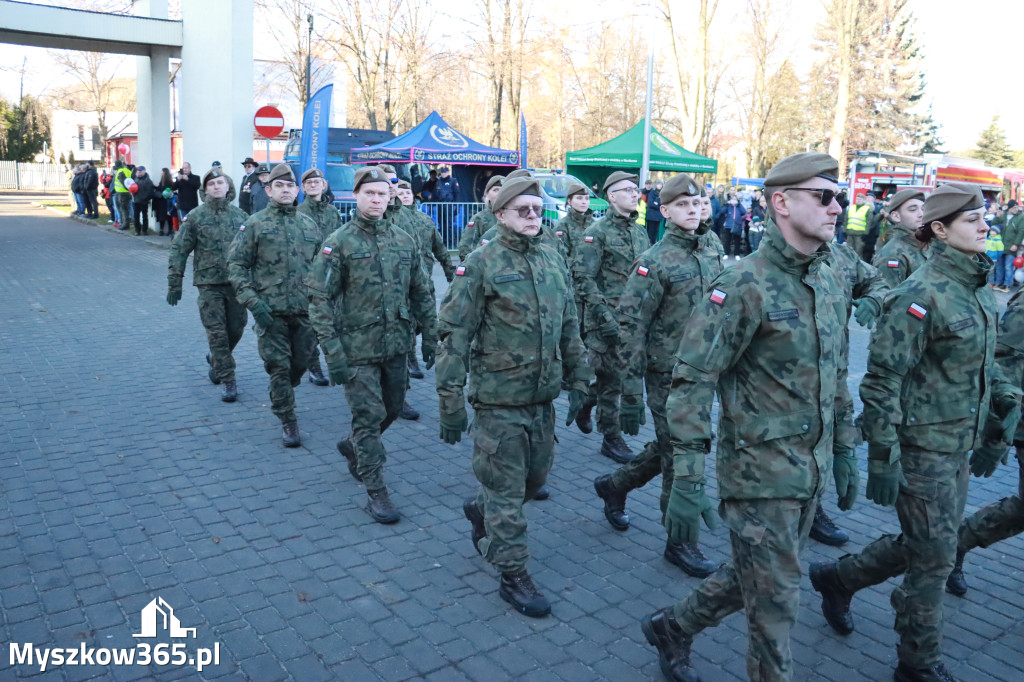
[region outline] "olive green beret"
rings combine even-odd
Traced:
[[[408,181],[404,180],[400,180],[396,185],[397,188],[402,189],[410,189],[411,191],[411,185]]]
[[[385,173],[396,174],[395,167],[389,164],[377,164],[377,167]]]
[[[316,168],[311,168],[304,172],[301,177],[301,182],[303,183],[307,180],[313,178],[324,178],[322,171]]]
[[[925,200],[925,196],[924,191],[912,189],[903,189],[894,194],[889,201],[888,212],[898,211],[903,204],[912,199]]]
[[[223,177],[227,178],[229,184],[231,181],[230,177],[219,167],[215,167],[208,170],[202,179],[202,186],[205,188],[208,182],[214,178]]]
[[[673,176],[665,182],[660,192],[660,197],[663,205],[671,202],[675,199],[682,195],[693,196],[701,196],[701,189],[697,182],[688,174],[684,173],[680,173]]]
[[[839,166],[838,162],[828,154],[817,152],[803,152],[786,157],[775,164],[764,179],[765,186],[772,187],[780,187],[793,186],[811,178],[820,177],[833,182],[838,182]]]
[[[629,180],[639,185],[639,178],[637,175],[623,171],[614,171],[605,181],[602,189],[607,195],[607,191],[610,186],[621,181]]]
[[[586,186],[579,182],[573,181],[569,186],[566,197],[567,199],[575,195],[580,194],[589,194]]]
[[[286,163],[279,163],[271,172],[269,181],[271,184],[277,179],[286,179],[295,182],[295,178],[290,166]]]
[[[491,177],[488,181],[485,186],[485,193],[489,191],[493,187],[496,185],[500,187],[506,179],[504,176],[496,175]]]
[[[702,185],[701,187],[701,191],[700,196],[705,199],[708,195],[708,191],[706,187]]]
[[[532,174],[529,170],[520,168],[509,173],[505,178],[505,180],[510,180],[518,178],[533,178]]]
[[[492,202],[492,211],[496,211],[501,209],[513,199],[521,195],[529,195],[541,197],[540,182],[530,177],[520,177],[504,183],[501,190]]]
[[[391,184],[385,173],[377,166],[372,165],[361,168],[355,172],[354,179],[353,191],[357,190],[361,185],[371,183],[379,183]]]
[[[924,204],[924,214],[923,225],[929,225],[932,221],[940,220],[959,212],[973,210],[984,206],[984,198],[980,188],[974,185],[958,182],[950,182],[939,187],[929,195]]]

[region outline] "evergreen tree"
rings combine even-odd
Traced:
[[[50,140],[50,124],[49,117],[35,98],[25,96],[19,105],[11,106],[5,102],[0,111],[3,121],[0,125],[0,134],[3,138],[0,148],[0,159],[27,162],[32,161],[37,153],[42,151],[44,143]]]
[[[984,160],[987,165],[1000,168],[1012,166],[1014,161],[1014,155],[1007,142],[1005,133],[999,124],[999,116],[995,115],[988,127],[981,132],[975,153],[980,159]]]

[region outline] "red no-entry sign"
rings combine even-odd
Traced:
[[[257,132],[262,136],[266,138],[274,138],[282,132],[284,127],[284,119],[282,114],[276,107],[270,106],[264,106],[257,110],[254,119],[254,125]]]

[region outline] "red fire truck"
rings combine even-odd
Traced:
[[[1010,190],[1004,191],[1004,176],[1018,176],[1010,171],[971,164],[971,160],[946,157],[941,155],[929,155],[925,157],[912,156],[869,150],[854,152],[849,174],[849,190],[851,202],[859,195],[871,191],[878,198],[886,197],[902,189],[913,188],[928,192],[947,182],[965,182],[977,185],[988,199],[999,200],[1002,193],[1008,194],[1001,199],[1008,199],[1020,191],[1021,183],[1011,183]]]

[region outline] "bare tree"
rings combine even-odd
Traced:
[[[315,3],[311,0],[257,0],[256,5],[257,10],[262,16],[261,24],[267,27],[278,46],[284,58],[282,63],[287,72],[302,110],[307,102],[307,57],[311,57],[309,94],[326,84],[327,72],[322,68],[324,53],[324,46],[315,31],[310,41],[309,18],[315,15]]]
[[[826,7],[827,22],[820,28],[819,39],[832,46],[831,61],[836,74],[835,92],[836,96],[829,142],[828,153],[840,161],[841,172],[845,172],[847,123],[849,117],[851,93],[857,48],[861,41],[861,7],[865,0],[831,0]]]
[[[108,136],[107,111],[119,111],[119,106],[123,107],[130,101],[132,111],[135,107],[134,94],[127,101],[123,86],[118,86],[117,70],[124,58],[112,58],[104,54],[92,52],[50,51],[51,58],[77,80],[81,87],[78,91],[83,99],[75,106],[75,110],[84,111],[95,111],[97,118],[97,125],[101,139],[105,140]]]

